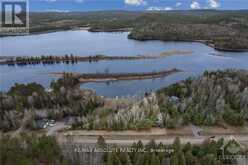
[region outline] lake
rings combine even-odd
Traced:
[[[174,42],[152,41],[139,41],[131,40],[127,38],[128,33],[95,33],[77,30],[79,31],[66,31],[35,35],[8,37],[0,38],[0,49],[1,56],[27,56],[50,55],[59,55],[72,54],[80,56],[86,56],[100,54],[115,56],[127,56],[155,54],[177,50],[186,51],[193,51],[193,55],[175,55],[159,59],[130,61],[116,61],[84,62],[80,62],[76,64],[33,65],[23,66],[10,66],[4,65],[0,66],[0,72],[1,78],[0,83],[2,91],[6,91],[16,83],[21,83],[36,82],[48,87],[50,82],[56,78],[50,76],[46,73],[55,72],[68,72],[91,73],[102,73],[107,70],[110,72],[148,72],[176,68],[180,69],[184,71],[167,77],[148,80],[122,81],[110,83],[93,83],[81,84],[82,88],[86,88],[96,90],[97,94],[109,97],[113,97],[117,96],[122,97],[133,95],[140,95],[147,91],[153,91],[160,88],[185,79],[191,76],[197,76],[201,74],[206,70],[212,70],[232,68],[239,69],[248,69],[248,52],[242,53],[221,52],[217,51],[212,48],[200,43],[192,42]]]

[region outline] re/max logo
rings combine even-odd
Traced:
[[[1,21],[2,27],[27,27],[28,21],[28,10],[27,1],[23,1],[22,0],[18,1],[2,1],[1,4]]]

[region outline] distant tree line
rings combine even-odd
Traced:
[[[49,64],[64,63],[68,63],[66,64],[73,63],[71,64],[79,62],[78,61],[78,57],[75,56],[71,54],[72,55],[58,56],[47,56],[41,55],[43,56],[34,56],[28,57],[28,56],[12,58],[7,60],[5,63],[11,66],[12,65],[16,65],[20,66],[24,65],[28,65],[33,64],[31,65],[40,64]]]
[[[185,40],[189,41],[200,40],[209,40],[217,49],[238,51],[239,50],[247,50],[248,36],[247,30],[248,26],[248,11],[225,11],[203,10],[195,11],[182,11],[140,12],[110,11],[90,12],[64,13],[49,12],[47,13],[30,13],[31,19],[30,32],[33,33],[50,31],[74,29],[80,27],[89,27],[89,30],[97,32],[104,31],[117,31],[121,29],[132,29],[129,37],[135,39],[141,40],[156,39],[168,41],[172,40],[179,41]]]

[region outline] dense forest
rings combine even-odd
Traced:
[[[188,79],[185,81],[172,85],[167,88],[162,89],[157,92],[158,96],[159,104],[161,112],[166,116],[167,120],[165,122],[173,123],[173,126],[177,125],[182,117],[185,124],[186,123],[191,122],[198,125],[221,125],[225,123],[236,126],[240,126],[244,125],[247,121],[248,117],[248,85],[248,72],[244,70],[235,71],[233,70],[229,70],[225,71],[220,71],[210,72],[206,71],[202,77],[195,79]],[[176,102],[170,101],[170,95],[179,99]]]
[[[148,144],[144,145],[140,140],[138,143],[134,143],[131,147],[132,151],[130,153],[130,150],[126,151],[121,148],[116,147],[112,152],[106,153],[104,157],[105,165],[220,165],[236,163],[235,159],[226,160],[222,158],[223,154],[230,155],[234,156],[235,154],[228,153],[226,149],[230,146],[235,146],[239,147],[239,144],[234,140],[226,142],[222,139],[215,141],[207,140],[201,146],[192,145],[189,143],[185,144],[181,144],[180,139],[176,138],[173,144],[169,146],[164,145],[161,143],[157,144],[152,139]],[[245,154],[246,151],[241,151],[237,154]],[[222,148],[224,145],[224,149]]]
[[[62,152],[59,145],[54,137],[43,136],[39,137],[35,135],[30,135],[24,134],[20,136],[22,137],[14,137],[12,138],[8,136],[2,136],[0,139],[0,164],[3,165],[35,165],[39,164],[54,165],[69,165],[69,161],[62,155]]]
[[[107,11],[91,12],[80,12],[58,13],[54,12],[42,13],[30,13],[30,32],[35,33],[51,31],[75,29],[83,27],[88,27],[90,31],[96,32],[101,31],[121,31],[126,30],[131,31],[129,37],[130,38],[140,40],[151,40],[178,41],[193,41],[200,40],[220,50],[239,51],[246,51],[248,48],[248,11],[244,10],[238,11],[227,11],[205,10],[198,10],[194,11],[178,11],[156,12]]]
[[[214,47],[219,50],[240,51],[248,49],[248,19],[246,11],[234,12],[225,12],[209,11],[203,12],[197,11],[199,12],[188,12],[157,13],[147,14],[140,17],[138,19],[140,22],[136,24],[133,29],[129,35],[129,38],[133,39],[142,40],[153,40],[176,41],[200,41]]]
[[[72,116],[76,117],[71,128],[83,129],[110,130],[122,130],[133,129],[138,130],[145,129],[149,129],[153,127],[176,128],[193,123],[194,125],[221,126],[230,125],[239,127],[247,125],[248,115],[248,72],[244,70],[227,70],[223,71],[206,72],[201,76],[197,78],[191,78],[159,90],[155,93],[146,94],[144,98],[135,102],[130,99],[126,99],[124,103],[116,103],[112,100],[109,106],[105,106],[106,99],[98,96],[90,90],[79,89],[79,80],[69,74],[64,74],[64,77],[57,81],[53,81],[49,90],[44,89],[41,85],[35,83],[25,84],[17,84],[5,93],[1,92],[1,102],[0,106],[1,112],[0,128],[5,131],[14,130],[20,127],[36,128],[35,119],[45,117],[39,115],[42,111],[47,118],[59,120]]]
[[[1,100],[0,109],[0,129],[5,131],[14,130],[20,127],[25,127],[36,128],[35,118],[40,118],[39,112],[44,113],[47,118],[54,119],[62,119],[68,116],[82,116],[92,111],[97,107],[102,106],[103,100],[92,91],[90,90],[81,90],[79,84],[78,79],[74,78],[68,74],[64,74],[63,78],[56,81],[51,82],[49,90],[46,90],[42,85],[36,83],[22,84],[16,84],[12,87],[5,93],[1,92],[0,95]]]
[[[219,139],[217,142],[209,139],[205,141],[200,145],[193,145],[189,143],[185,144],[182,144],[179,138],[175,138],[173,144],[169,145],[165,145],[161,143],[157,143],[153,140],[144,145],[140,140],[130,146],[125,146],[111,145],[106,143],[104,138],[101,135],[94,146],[102,154],[98,154],[98,158],[94,157],[95,159],[99,159],[97,165],[171,165],[213,165],[236,164],[238,160],[235,157],[235,155],[247,155],[247,150],[243,149],[237,141],[233,140],[229,140]],[[54,165],[78,165],[82,164],[89,165],[96,165],[90,161],[96,153],[76,152],[77,145],[69,144],[68,143],[67,148],[72,145],[76,148],[74,148],[68,152],[63,151],[63,147],[57,142],[56,138],[48,136],[38,136],[31,134],[23,134],[18,137],[2,136],[0,139],[0,161],[1,165],[35,165],[39,164]],[[83,156],[85,160],[79,160]]]
[[[97,109],[85,117],[79,118],[73,126],[75,128],[87,129],[122,130],[132,129],[137,130],[148,129],[154,127],[175,128],[187,125],[192,123],[196,125],[219,126],[224,126],[228,125],[237,126],[243,126],[247,125],[248,115],[248,86],[248,72],[244,70],[227,70],[223,71],[205,72],[204,75],[198,78],[190,78],[184,81],[171,85],[170,86],[159,90],[155,93],[148,94],[141,100],[133,104],[126,106],[121,105],[117,107],[110,107],[101,109]]]

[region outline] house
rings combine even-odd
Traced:
[[[36,123],[36,128],[39,129],[44,129],[48,127],[52,127],[56,125],[56,121],[54,120],[43,119],[39,119],[35,121]]]
[[[44,129],[48,127],[48,122],[46,120],[42,119],[41,120],[37,120],[35,121],[36,123],[36,128],[39,129]]]

